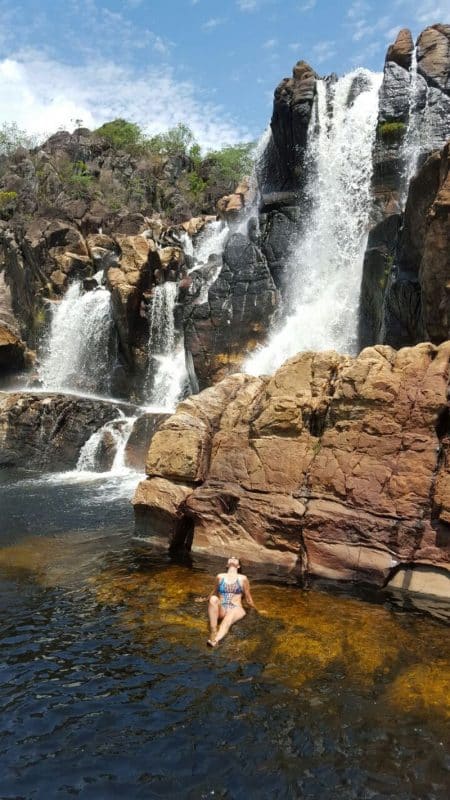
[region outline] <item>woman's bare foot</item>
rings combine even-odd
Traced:
[[[207,640],[207,645],[213,648],[217,646],[218,644],[218,643],[215,638],[211,638]]]

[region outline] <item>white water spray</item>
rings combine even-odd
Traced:
[[[378,110],[378,93],[382,76],[360,68],[334,83],[318,81],[316,101],[311,120],[306,158],[309,175],[306,191],[311,203],[309,217],[289,257],[292,279],[293,313],[285,319],[266,346],[251,356],[244,365],[244,371],[254,374],[272,373],[287,358],[300,351],[333,349],[345,353],[355,352],[357,344],[358,305],[364,255],[371,202],[370,183],[372,167],[372,153]],[[364,81],[364,89],[352,100],[348,98],[356,80]]]
[[[121,412],[119,418],[111,421],[102,426],[99,430],[92,434],[83,446],[80,452],[76,468],[77,472],[98,472],[98,464],[102,445],[110,438],[110,444],[115,452],[113,461],[108,475],[121,475],[129,473],[131,470],[125,465],[125,452],[127,443],[137,417],[125,417]]]
[[[174,316],[177,293],[177,283],[168,281],[161,285],[154,287],[151,307],[149,311],[149,344],[148,349],[150,372],[147,378],[147,386],[149,390],[149,403],[167,410],[173,410],[180,395],[186,378],[186,372],[184,362],[184,350],[183,345],[176,333]]]
[[[83,293],[80,282],[76,282],[70,286],[62,300],[53,304],[51,326],[44,357],[39,371],[39,376],[47,391],[85,390],[91,392],[108,392],[110,388],[110,368],[109,349],[112,330],[111,301],[110,294],[104,287]]]

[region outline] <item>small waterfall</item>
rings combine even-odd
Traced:
[[[117,419],[107,423],[90,437],[81,449],[76,468],[77,472],[108,472],[112,475],[121,475],[130,471],[125,464],[125,449],[137,417],[127,417],[119,411],[120,415]],[[102,462],[108,461],[108,451],[114,451],[114,456],[109,470],[102,469]]]
[[[427,85],[424,79],[419,75],[417,67],[417,47],[413,51],[410,72],[410,83],[409,104],[408,125],[403,145],[405,164],[402,197],[403,205],[406,201],[410,182],[416,173],[423,145],[428,146],[427,138],[422,142],[427,126],[425,122],[427,103]]]
[[[219,220],[208,223],[205,227],[198,235],[192,245],[192,256],[194,260],[194,265],[189,271],[189,275],[203,269],[208,263],[210,256],[215,255],[220,257],[223,252],[224,246],[229,234],[229,227],[222,221]],[[217,265],[208,275],[203,282],[197,302],[199,304],[207,302],[209,288],[217,279],[221,271],[222,265],[221,259],[218,259]]]
[[[62,300],[52,304],[52,314],[50,330],[39,372],[39,376],[45,389],[51,391],[74,391],[108,393],[110,389],[110,350],[113,325],[112,321],[110,293],[103,287],[83,293],[81,283],[75,282],[70,286]]]
[[[311,120],[306,159],[308,170],[308,184],[306,188],[309,210],[307,219],[290,255],[293,312],[283,321],[266,346],[247,359],[243,369],[251,374],[271,373],[287,358],[300,351],[333,349],[345,353],[356,352],[359,295],[369,216],[372,200],[370,190],[372,163],[371,157],[378,111],[378,93],[382,76],[359,69],[333,83],[326,81],[317,81],[317,94]]]
[[[186,372],[184,362],[184,346],[177,334],[175,326],[175,305],[178,287],[176,283],[168,281],[161,285],[154,287],[151,305],[149,311],[149,373],[146,381],[150,404],[162,409],[173,410],[180,395],[186,378]]]

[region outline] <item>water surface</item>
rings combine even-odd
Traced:
[[[194,600],[211,590],[211,572],[203,565],[172,564],[163,553],[143,560],[132,548],[131,477],[108,481],[58,475],[46,480],[4,473],[0,490],[2,525],[0,548],[1,726],[0,730],[1,798],[116,798],[308,798],[320,800],[350,798],[418,800],[449,797],[450,650],[447,626],[423,614],[407,612],[389,602],[366,600],[331,591],[253,583],[254,600],[268,615],[249,614],[216,651],[206,649],[205,605]]]

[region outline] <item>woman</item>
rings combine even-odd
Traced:
[[[251,608],[255,608],[250,590],[250,586],[247,576],[238,574],[240,567],[239,559],[235,557],[230,557],[227,562],[227,572],[219,573],[216,577],[216,585],[209,598],[208,611],[210,627],[210,637],[207,642],[209,646],[214,647],[224,638],[233,624],[244,617],[246,613],[242,605],[243,597]]]

